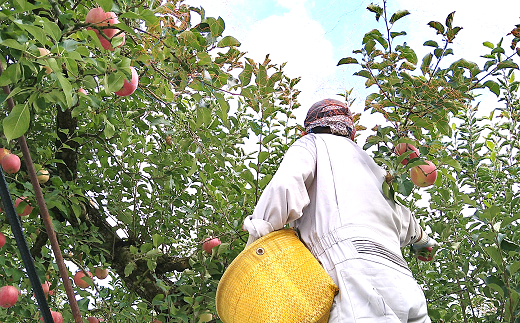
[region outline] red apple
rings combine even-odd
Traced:
[[[37,172],[37,178],[39,183],[42,184],[46,183],[49,180],[50,176],[49,171],[45,169],[42,169]]]
[[[136,89],[138,85],[138,74],[134,67],[130,66],[131,73],[132,77],[130,81],[126,80],[125,79],[123,87],[118,91],[114,93],[117,95],[120,96],[128,96],[132,94]]]
[[[116,14],[112,12],[107,12],[105,13],[103,9],[99,7],[90,10],[86,17],[85,22],[88,23],[94,24],[101,27],[114,25],[119,23]],[[106,28],[101,30],[108,39],[112,39],[117,33],[118,37],[122,37],[122,43],[118,47],[123,45],[126,39],[125,34],[118,29],[110,28]],[[101,43],[104,49],[109,50],[114,50],[110,42],[104,37],[100,35],[98,30],[90,27],[86,29],[93,29]]]
[[[88,317],[87,319],[88,323],[98,323],[100,322],[97,318],[93,317]]]
[[[47,281],[44,282],[46,283],[41,284],[44,294],[47,297],[50,293],[50,288],[51,284]],[[35,297],[35,295],[33,292],[33,296]]]
[[[437,177],[437,172],[436,167],[431,161],[426,161],[427,165],[421,165],[413,167],[410,171],[410,175],[412,182],[416,185],[420,187],[426,187],[432,185],[435,181]]]
[[[3,157],[0,163],[4,171],[9,174],[13,174],[19,171],[21,164],[20,158],[17,155],[13,154],[8,154]]]
[[[412,150],[413,152],[409,154],[409,156],[401,161],[402,164],[405,165],[408,163],[409,159],[417,158],[418,157],[420,153],[418,149],[414,146],[410,144],[404,143],[399,143],[394,149],[395,153],[400,156],[401,155],[407,151],[408,151]]]
[[[15,201],[15,209],[22,201],[26,203],[27,203],[27,205],[22,212],[23,213],[17,213],[21,216],[26,216],[30,214],[34,208],[30,205],[28,200],[27,197],[20,197],[22,198],[17,198]]]
[[[101,7],[97,7],[92,9],[87,13],[85,20],[86,23],[91,23],[96,24],[102,22],[106,19],[106,15],[104,11]]]
[[[74,282],[76,285],[77,286],[81,288],[86,288],[90,286],[90,283],[82,279],[84,276],[85,278],[85,273],[81,270],[77,272],[74,277]],[[87,274],[92,278],[93,276],[91,272],[87,271]]]
[[[202,246],[203,250],[210,254],[212,253],[212,249],[217,246],[221,244],[221,241],[217,238],[209,238],[205,239],[203,244]]]
[[[0,290],[0,306],[4,308],[8,308],[12,306],[17,302],[18,298],[19,292],[17,288],[13,286],[3,286]]]
[[[0,248],[1,248],[5,245],[6,241],[6,239],[5,235],[1,232],[0,233]]]
[[[11,153],[8,149],[2,148],[0,148],[0,162],[3,158],[4,157],[9,154],[11,154]]]
[[[424,256],[418,256],[417,258],[422,261],[427,262],[432,260],[433,258],[433,256],[429,253],[426,257]],[[428,252],[430,252],[434,249],[432,247],[428,247],[426,248]]]
[[[50,282],[46,281],[42,284],[41,284],[43,291],[46,297],[47,296],[48,296],[50,292],[50,286],[51,286]]]
[[[51,313],[54,323],[63,323],[63,317],[61,313],[60,312],[52,311],[51,312]],[[43,323],[43,317],[42,317],[40,319]]]
[[[85,94],[83,95],[88,95],[87,91],[85,89],[81,88],[80,89],[79,87],[78,92]]]
[[[108,275],[108,269],[105,269],[98,267],[96,268],[95,269],[95,276],[99,279],[105,279]]]

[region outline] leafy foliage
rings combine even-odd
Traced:
[[[91,270],[99,266],[110,267],[112,279],[108,286],[94,279],[95,289],[75,289],[83,316],[94,315],[110,322],[142,322],[157,318],[164,322],[192,322],[207,311],[215,313],[214,299],[217,283],[225,268],[243,247],[245,239],[241,224],[272,175],[283,152],[295,138],[296,129],[288,123],[293,117],[292,110],[298,107],[296,85],[299,80],[284,76],[283,67],[270,63],[268,56],[262,64],[243,57],[238,39],[224,34],[225,24],[222,18],[206,17],[203,9],[191,7],[179,1],[111,2],[48,2],[7,1],[2,3],[0,36],[1,62],[5,68],[0,83],[9,87],[16,106],[8,116],[5,107],[1,145],[20,155],[15,139],[25,133],[36,165],[51,170],[51,180],[42,186],[65,259],[81,268]],[[8,226],[5,221],[1,227],[10,241],[0,257],[2,284],[19,285],[23,297],[14,307],[0,312],[2,322],[34,321],[40,316]],[[66,321],[72,318],[37,207],[23,224],[26,234],[31,238],[33,255],[42,281],[50,280],[56,293],[49,298],[52,310],[61,310]],[[84,23],[86,13],[97,5],[117,14],[121,22],[115,26],[126,34],[126,44],[116,37],[112,41],[113,51],[103,48],[91,25]],[[35,206],[34,194],[26,170],[8,177],[12,197],[27,196]],[[135,67],[139,75],[139,87],[133,95],[124,98],[114,95],[130,76],[129,66]],[[219,237],[223,242],[210,256],[202,252],[201,243],[208,236]],[[244,141],[252,136],[258,139],[259,152],[245,152]],[[51,54],[41,55],[37,48],[47,48]],[[194,26],[195,15],[201,22]]]

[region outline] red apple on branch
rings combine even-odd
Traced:
[[[6,173],[11,174],[18,172],[21,166],[21,161],[19,157],[17,155],[13,154],[8,154],[3,157],[0,163],[1,163],[2,168]]]
[[[134,67],[130,65],[131,75],[132,76],[130,81],[126,80],[125,79],[123,87],[118,91],[114,93],[117,95],[120,96],[128,96],[132,94],[136,89],[138,85],[138,74]]]
[[[49,180],[50,176],[49,171],[45,169],[40,169],[37,173],[37,178],[39,183],[42,184],[46,183]]]
[[[60,312],[52,311],[51,312],[51,313],[54,323],[63,323],[63,317],[61,313]],[[40,319],[43,323],[43,317],[42,317]]]
[[[96,267],[98,268],[95,268],[95,276],[99,279],[105,279],[108,275],[108,269],[104,269],[100,267]]]
[[[27,197],[20,197],[15,200],[15,208],[17,208],[20,203],[23,202],[27,204],[22,212],[17,214],[21,216],[26,216],[30,214],[34,208],[30,205]]]
[[[221,243],[220,239],[216,238],[208,238],[204,240],[202,247],[205,252],[209,254],[211,254],[213,248],[221,244]]]
[[[73,280],[76,285],[77,286],[84,289],[84,288],[88,288],[91,284],[82,278],[86,276],[84,272],[80,270],[75,275]],[[87,273],[91,279],[93,276],[91,272],[87,271]]]
[[[4,308],[8,308],[12,306],[17,302],[19,294],[19,292],[17,288],[13,286],[3,286],[0,290],[0,306]]]
[[[1,248],[5,245],[6,241],[6,239],[5,235],[1,232],[0,233],[0,248]]]
[[[436,167],[433,163],[429,161],[425,161],[428,165],[421,165],[413,167],[410,171],[410,175],[412,182],[416,185],[420,187],[426,187],[432,185],[436,180],[437,176],[437,172]]]
[[[399,143],[394,149],[395,153],[399,156],[403,154],[407,151],[412,151],[407,158],[403,159],[400,164],[406,165],[410,159],[413,159],[418,157],[420,153],[418,149],[414,146],[410,144],[404,143]]]
[[[88,317],[87,319],[88,323],[98,323],[100,322],[97,318],[93,317]]]
[[[113,12],[105,12],[101,7],[97,7],[90,10],[85,18],[85,22],[101,27],[111,26],[119,23],[116,14]],[[91,27],[86,28],[89,29],[93,29],[101,43],[104,49],[113,51],[114,49],[112,46],[110,41],[105,38],[112,39],[117,33],[117,37],[122,37],[122,42],[118,46],[118,47],[123,45],[126,39],[125,34],[118,29],[112,28],[103,28],[102,32],[106,37],[106,38],[99,34],[99,30]]]
[[[88,95],[87,91],[85,89],[81,88],[80,89],[79,87],[78,92],[83,94],[85,95]]]

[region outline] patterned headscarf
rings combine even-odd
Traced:
[[[304,124],[305,129],[307,132],[316,127],[329,127],[334,135],[335,134],[350,137],[353,141],[356,133],[353,120],[352,114],[347,105],[340,101],[332,99],[324,99],[313,104],[309,110],[305,119]]]

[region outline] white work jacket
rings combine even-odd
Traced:
[[[253,213],[244,220],[244,227],[250,234],[248,244],[269,232],[283,228],[288,223],[298,231],[301,239],[329,271],[338,260],[332,255],[327,255],[327,247],[339,240],[353,238],[370,241],[375,248],[383,247],[378,251],[400,265],[406,266],[400,248],[415,242],[421,235],[422,230],[416,219],[407,208],[386,198],[382,191],[382,185],[386,174],[363,149],[346,137],[329,134],[308,134],[297,140],[288,150],[278,170],[262,194]]]

